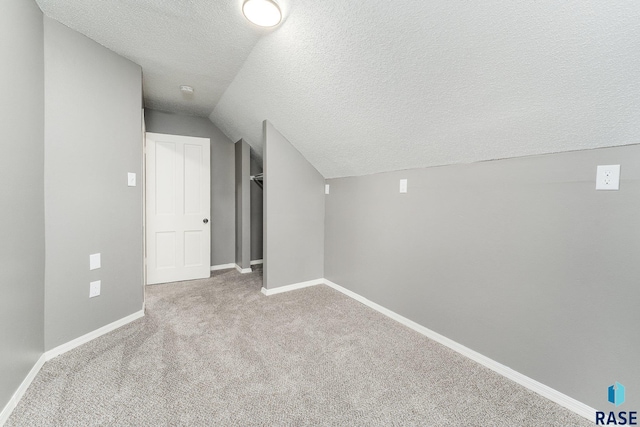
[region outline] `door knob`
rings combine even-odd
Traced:
[[[206,224],[210,221],[206,218],[204,220],[203,218],[203,223]]]

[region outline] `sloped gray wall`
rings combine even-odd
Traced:
[[[640,387],[639,340],[640,299],[640,145],[620,147],[379,174],[329,180],[331,191],[326,200],[325,274],[326,278],[422,325],[597,409],[614,410],[607,401],[607,387],[617,381],[627,386],[627,411],[640,407]],[[596,165],[621,164],[620,191],[595,191]],[[408,178],[408,194],[399,194],[399,179]]]
[[[322,278],[324,265],[324,178],[272,124],[264,121],[264,172],[265,176],[264,189],[264,287],[268,289]]]

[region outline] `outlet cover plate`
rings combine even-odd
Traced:
[[[89,297],[91,298],[96,297],[100,295],[101,287],[101,281],[99,280],[97,281],[90,282],[90,290]]]
[[[597,168],[596,186],[596,190],[619,190],[620,169],[620,165],[598,165]]]
[[[93,270],[101,268],[101,256],[100,252],[95,254],[91,254],[90,257],[90,270]]]

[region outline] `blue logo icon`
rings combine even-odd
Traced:
[[[638,426],[638,411],[622,411],[616,412],[612,411],[606,412],[600,411],[596,411],[596,417],[595,421],[596,425],[631,425]],[[615,384],[608,387],[608,401],[617,407],[621,405],[625,402],[625,387],[616,381]]]
[[[621,384],[615,381],[615,385],[611,385],[608,389],[608,401],[613,404],[617,407],[624,403],[625,399],[625,387]]]

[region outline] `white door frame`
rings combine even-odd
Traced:
[[[142,175],[140,179],[142,187],[142,213],[143,235],[143,311],[145,311],[146,305],[146,293],[144,288],[147,284],[147,258],[146,235],[146,132],[145,109],[142,107],[142,121],[141,125],[142,133]]]
[[[145,268],[146,284],[162,283],[210,277],[210,242],[211,238],[210,197],[210,139],[204,138],[147,132],[145,140],[145,177],[144,181],[145,195]],[[166,184],[175,187],[177,198],[164,199],[165,205],[169,210],[164,214],[156,214],[151,204],[157,207],[158,195],[153,191],[158,182],[150,175],[155,173],[157,163],[148,163],[157,159],[156,153],[165,153],[165,160],[178,158],[173,150],[179,150],[181,160],[170,166],[175,174],[173,182]],[[191,174],[193,185],[187,185],[184,181],[189,179],[189,171],[194,171],[195,175]],[[191,207],[197,209],[191,213],[185,212],[188,207],[188,200],[192,200]],[[162,234],[167,245],[155,240]],[[196,156],[188,160],[187,150]],[[189,164],[193,166],[200,164],[199,169],[187,168]],[[192,265],[188,265],[187,258],[191,258]],[[165,267],[160,266],[158,262],[165,262]],[[200,188],[194,192],[188,189]],[[179,232],[172,235],[171,230]]]

